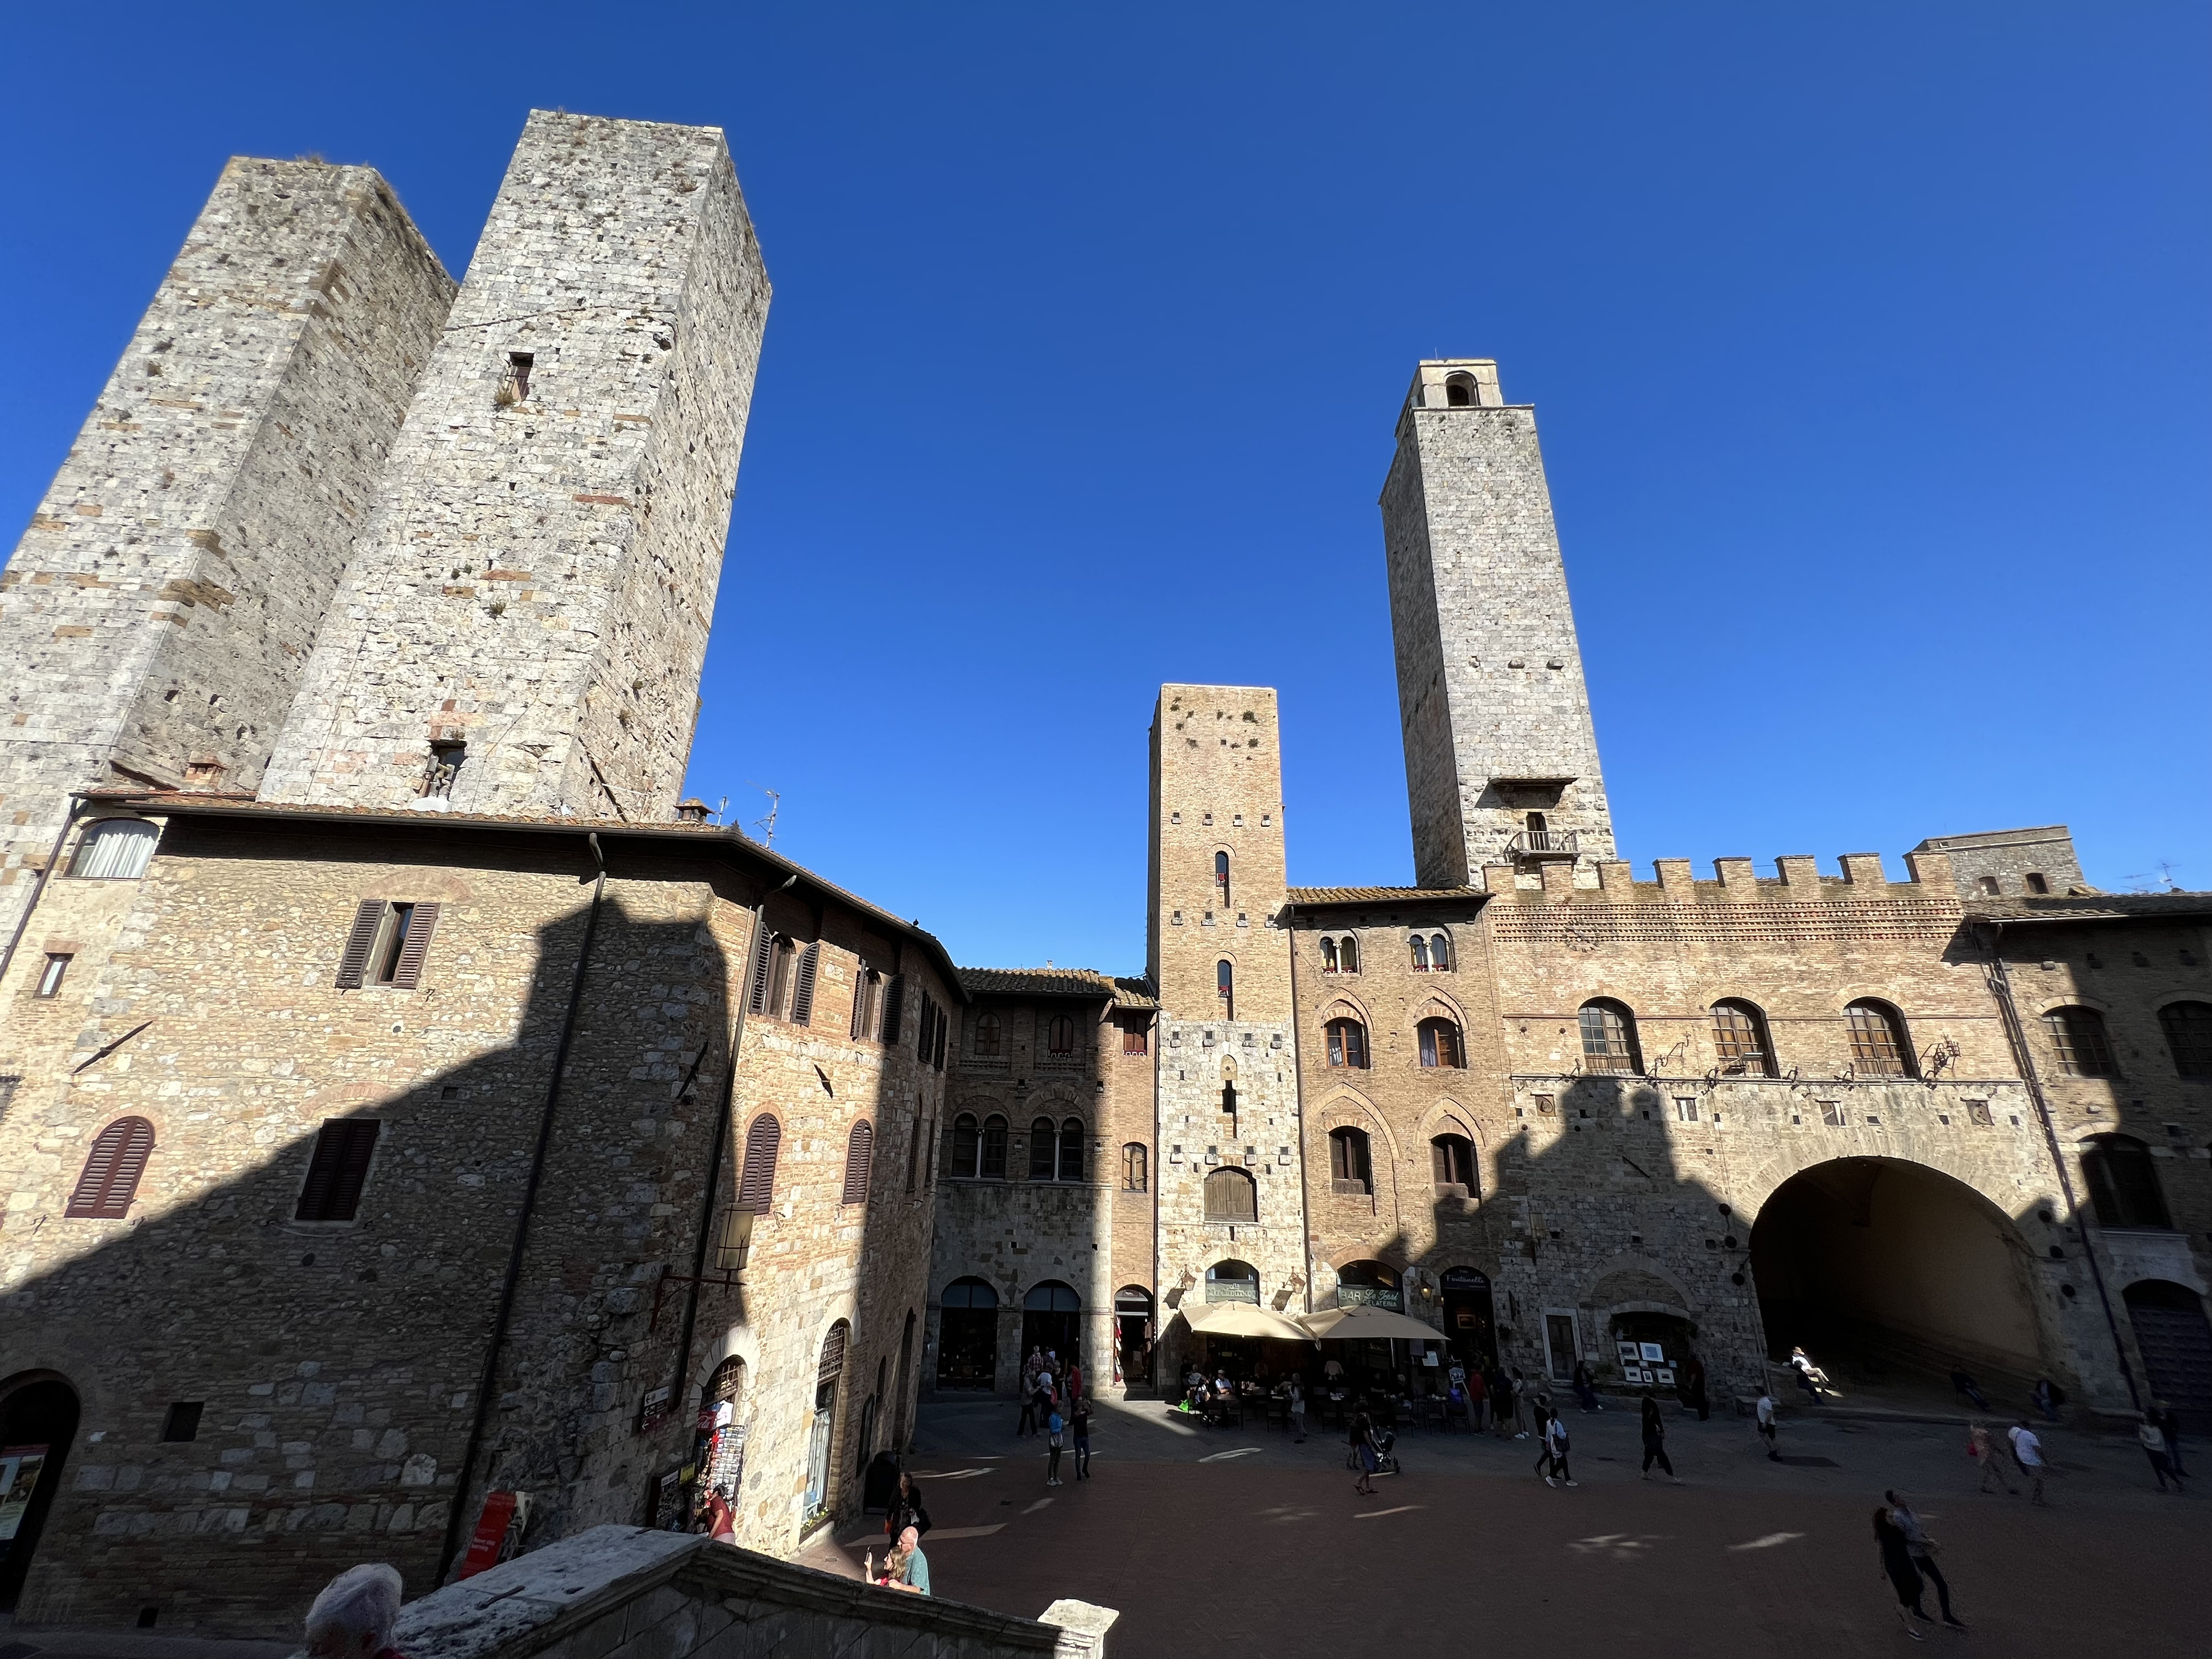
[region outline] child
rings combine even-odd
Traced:
[[[1049,1408],[1047,1421],[1048,1435],[1048,1486],[1055,1487],[1062,1484],[1058,1475],[1063,1447],[1064,1420],[1055,1405]]]
[[[1073,1401],[1072,1420],[1076,1479],[1084,1480],[1089,1478],[1091,1405],[1088,1396],[1078,1395]]]

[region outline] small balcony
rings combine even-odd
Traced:
[[[1579,857],[1579,836],[1577,831],[1541,830],[1523,830],[1514,835],[1508,844],[1508,849],[1516,858],[1528,860],[1562,859],[1572,860]]]

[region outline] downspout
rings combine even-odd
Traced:
[[[3,954],[0,954],[0,981],[3,981],[21,939],[27,930],[32,915],[40,899],[70,830],[82,806],[83,797],[72,792],[67,814],[44,866],[39,874]]]
[[[450,1507],[442,1549],[434,1583],[443,1584],[460,1548],[473,1470],[485,1435],[498,1371],[518,1288],[532,1218],[542,1183],[556,1115],[604,893],[606,870],[597,834],[586,833],[586,841],[598,868],[584,935],[579,951],[533,1152],[480,1381],[470,1431]]]
[[[2013,994],[2008,969],[2000,949],[2003,922],[1992,921],[1981,925],[1988,929],[1986,942],[1991,987],[1996,996],[2005,1030],[2040,1123],[2064,1200],[2081,1229],[2085,1257],[2102,1307],[2120,1370],[2136,1410],[2142,1409],[2142,1396],[2128,1357],[2091,1232],[2090,1209],[2078,1200]]]
[[[1291,1000],[1291,1053],[1298,1131],[1298,1169],[1301,1201],[1302,1249],[1305,1261],[1304,1296],[1306,1314],[1314,1312],[1312,1235],[1310,1208],[1310,1163],[1303,1086],[1303,1071],[1298,1044],[1299,1018],[1298,982],[1295,943],[1295,905],[1285,904],[1285,913],[1293,925],[1285,930],[1293,936],[1285,941],[1290,957]]]

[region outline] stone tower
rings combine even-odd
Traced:
[[[1595,880],[1594,861],[1615,854],[1581,660],[1532,408],[1504,404],[1492,360],[1437,360],[1420,363],[1397,426],[1397,449],[1382,495],[1417,880],[1425,888],[1464,887],[1486,863],[1519,862],[1525,872],[1548,860],[1572,860],[1585,884]]]
[[[476,812],[667,820],[678,798],[698,708],[697,694],[769,289],[721,131],[532,112],[272,759],[262,793],[272,799],[389,809],[413,805]]]
[[[453,298],[453,285],[376,171],[367,167],[237,158],[228,164],[0,580],[0,661],[8,667],[0,729],[0,939],[7,936],[66,817],[69,793],[97,785],[207,783],[251,790],[258,784],[319,628]]]
[[[1276,926],[1286,890],[1277,698],[1270,688],[1163,685],[1152,732],[1149,966],[1161,1002],[1157,1051],[1158,1285],[1170,1308],[1207,1299],[1209,1270],[1225,1261],[1249,1266],[1261,1304],[1304,1312],[1306,1267],[1296,1101],[1295,1042],[1288,935]],[[1234,1295],[1235,1274],[1212,1280],[1216,1297]],[[1208,1177],[1234,1170],[1211,1195]]]

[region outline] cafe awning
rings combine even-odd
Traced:
[[[1323,1310],[1303,1316],[1300,1322],[1316,1340],[1340,1340],[1376,1339],[1443,1342],[1445,1339],[1443,1331],[1404,1315],[1367,1304]]]
[[[1255,1337],[1301,1342],[1310,1342],[1316,1339],[1291,1319],[1248,1302],[1228,1302],[1184,1306],[1182,1310],[1192,1330],[1207,1335],[1228,1337]]]

